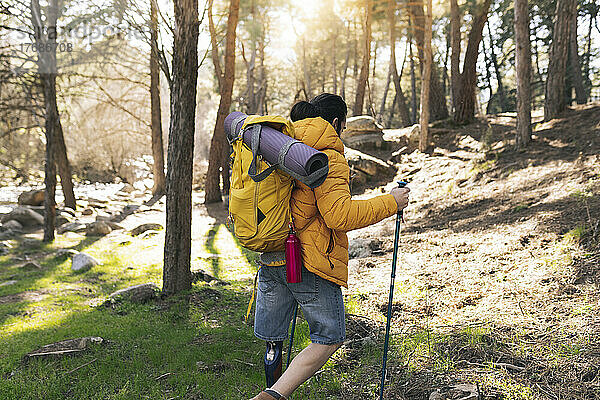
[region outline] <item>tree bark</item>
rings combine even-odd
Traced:
[[[345,99],[346,82],[347,72],[349,64],[351,49],[350,45],[346,45],[346,54],[341,80],[340,96]],[[350,36],[350,24],[348,23],[346,34],[346,37],[349,38]]]
[[[566,109],[565,94],[565,89],[566,69],[568,54],[569,35],[573,12],[576,8],[576,0],[557,0],[554,18],[554,24],[552,42],[550,47],[548,71],[545,91],[544,120],[549,120],[557,117],[560,113]]]
[[[151,126],[153,165],[153,177],[154,185],[152,190],[153,196],[161,196],[166,191],[166,186],[164,168],[164,153],[161,116],[160,97],[160,74],[158,48],[158,11],[157,0],[150,0],[151,6],[150,35],[151,52],[150,57],[150,89],[151,111]]]
[[[587,98],[584,87],[582,72],[578,50],[577,31],[577,19],[578,15],[577,10],[577,3],[575,3],[574,10],[572,14],[572,20],[570,26],[569,49],[569,56],[570,66],[569,70],[570,74],[570,80],[575,90],[577,104],[584,104],[587,102]]]
[[[430,84],[432,69],[432,50],[431,46],[432,36],[432,0],[427,0],[427,11],[425,14],[424,28],[425,27],[424,37],[423,72],[422,76],[421,97],[420,127],[419,146],[419,151],[424,152],[429,151],[432,144],[431,141],[431,135],[429,129],[429,106]]]
[[[225,191],[228,187],[228,147],[226,141],[223,124],[226,116],[228,115],[231,104],[232,93],[235,75],[235,53],[236,31],[239,13],[239,0],[230,0],[229,11],[227,24],[225,58],[224,72],[221,81],[219,106],[209,154],[209,164],[206,177],[205,196],[205,204],[221,202],[221,192],[219,182],[219,175],[222,175]],[[212,8],[212,0],[211,0],[209,8]],[[213,56],[213,62],[216,60]]]
[[[515,0],[514,11],[514,16],[516,51],[515,55],[516,61],[517,99],[516,146],[520,148],[527,146],[531,140],[531,88],[530,84],[531,80],[531,48],[529,22],[528,0]]]
[[[198,59],[198,0],[174,0],[175,28],[174,33],[172,69],[172,87],[170,100],[171,116],[169,131],[166,186],[166,226],[164,252],[163,291],[168,296],[191,288],[192,280],[190,269],[192,206],[191,200],[196,98]]]
[[[452,0],[451,6],[453,11],[451,11],[453,24],[452,28],[453,34],[453,45],[456,45],[456,53],[454,47],[452,54],[452,63],[453,77],[453,85],[454,121],[459,124],[466,124],[472,122],[475,118],[475,99],[477,79],[476,67],[478,55],[478,50],[482,37],[483,28],[487,20],[487,14],[492,0],[487,0],[480,6],[476,15],[474,15],[470,33],[469,34],[463,63],[462,72],[458,73],[458,65],[460,54],[460,45],[456,43],[456,30],[460,29],[457,18],[457,9],[456,0]]]
[[[417,106],[416,83],[416,79],[414,58],[412,40],[411,38],[409,42],[410,58],[410,69],[411,91],[411,124],[416,123],[417,119]]]
[[[364,50],[361,69],[357,84],[355,100],[353,111],[353,115],[362,115],[363,109],[366,86],[369,74],[369,70],[371,47],[371,28],[373,0],[364,0],[365,16],[364,45]]]
[[[51,0],[46,10],[45,27],[43,20],[39,0],[31,0],[31,22],[35,33],[34,38],[38,49],[37,58],[38,71],[44,96],[46,149],[45,172],[44,227],[43,242],[52,242],[55,237],[55,224],[56,204],[55,200],[56,180],[56,138],[60,123],[56,98],[56,86],[57,64],[56,60],[57,20],[60,11],[57,0]],[[50,47],[51,51],[43,51],[46,46]]]
[[[461,35],[460,28],[462,24],[462,15],[460,14],[460,10],[458,6],[457,0],[450,0],[451,9],[450,13],[451,23],[451,46],[452,50],[451,57],[451,81],[452,101],[454,112],[456,112],[455,106],[456,102],[459,97],[460,77],[460,65],[461,43]]]
[[[68,159],[66,146],[63,133],[62,125],[60,119],[60,115],[57,106],[57,102],[55,101],[57,120],[57,124],[55,134],[55,161],[57,165],[60,178],[61,186],[65,201],[65,207],[68,207],[74,210],[76,209],[76,201],[73,188],[72,175],[72,170]],[[55,95],[56,97],[56,90],[54,90]]]
[[[492,64],[494,68],[496,78],[498,86],[497,91],[499,98],[500,108],[502,112],[506,112],[508,110],[504,87],[501,74],[499,70],[499,65],[495,51],[495,47],[490,26],[489,20],[487,24],[489,39],[490,37],[490,52]]]
[[[449,116],[446,104],[446,94],[442,91],[439,77],[432,63],[432,71],[430,81],[431,88],[429,89],[430,97],[429,109],[430,115],[430,120],[439,120],[447,118]],[[423,0],[416,0],[409,3],[409,8],[412,20],[413,35],[415,36],[420,63],[419,67],[421,74],[423,66],[424,34],[425,29],[424,25],[425,17],[423,11],[424,7]]]
[[[395,0],[388,0],[387,14],[389,27],[390,47],[390,69],[395,89],[396,103],[399,109],[403,126],[407,126],[411,125],[411,120],[405,97],[400,84],[400,77],[397,69],[395,48],[396,44],[395,9]]]

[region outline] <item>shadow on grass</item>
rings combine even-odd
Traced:
[[[0,398],[39,399],[88,399],[93,392],[93,398],[157,398],[203,399],[208,398],[247,399],[262,387],[262,371],[253,364],[259,361],[262,345],[239,318],[245,305],[236,290],[196,285],[189,293],[142,305],[118,304],[112,308],[78,309],[63,317],[46,319],[38,327],[25,327],[0,339],[0,374],[7,379],[0,380]],[[23,355],[48,343],[82,336],[100,336],[108,341],[108,345],[94,348],[81,356],[59,359],[37,360],[24,365],[19,361]]]

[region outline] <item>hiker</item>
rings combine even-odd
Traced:
[[[255,336],[267,342],[267,352],[265,356],[265,369],[268,387],[251,400],[271,400],[286,399],[304,382],[318,371],[345,340],[345,314],[341,286],[347,287],[349,257],[347,231],[369,226],[395,214],[408,205],[409,188],[393,188],[390,193],[365,200],[352,200],[349,187],[349,166],[344,157],[344,146],[339,136],[346,126],[347,105],[341,97],[333,94],[322,93],[309,102],[301,101],[293,106],[289,117],[294,123],[296,138],[305,144],[325,153],[329,160],[329,172],[323,184],[313,190],[297,181],[293,191],[290,204],[303,255],[302,282],[287,284],[284,266],[264,267],[259,270],[254,330]],[[288,329],[297,301],[310,328],[311,343],[296,356],[281,376],[281,358],[283,342],[288,336]]]

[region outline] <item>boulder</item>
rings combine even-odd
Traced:
[[[382,133],[383,127],[379,124],[378,124],[374,118],[370,116],[362,115],[348,118],[346,122],[346,128],[342,135],[343,136],[351,137],[351,136],[359,134],[372,133]]]
[[[162,225],[157,223],[146,223],[141,225],[140,225],[135,228],[132,230],[130,232],[132,236],[136,236],[141,234],[149,230],[160,230],[164,229]]]
[[[145,283],[118,290],[110,295],[104,304],[111,304],[115,302],[123,300],[136,303],[143,303],[156,298],[160,290],[155,284],[151,283]]]
[[[57,232],[58,234],[62,234],[68,232],[82,232],[86,230],[86,225],[77,221],[73,221],[75,222],[71,222],[64,224],[57,228]]]
[[[0,240],[2,240],[13,239],[16,235],[17,234],[13,231],[9,229],[6,230],[1,232],[0,233]]]
[[[72,256],[72,266],[71,268],[73,272],[84,272],[90,269],[95,265],[99,265],[99,261],[92,257],[84,253],[78,253]]]
[[[110,226],[105,222],[101,221],[98,221],[91,223],[86,226],[86,236],[103,236],[109,234],[112,230]]]
[[[352,148],[371,149],[380,149],[387,148],[387,143],[383,138],[383,127],[377,123],[373,117],[367,116],[359,116],[355,117],[347,118],[347,123],[346,130],[342,132],[341,138],[345,145]]]
[[[43,205],[45,197],[45,189],[40,189],[38,190],[33,190],[21,193],[18,198],[18,205],[29,205],[36,206]]]
[[[4,223],[13,220],[18,222],[25,227],[35,227],[43,225],[43,217],[39,214],[30,208],[26,206],[18,206],[9,213],[5,215],[2,219],[2,223]]]
[[[6,229],[3,230],[21,231],[23,229],[23,225],[17,221],[15,220],[11,220],[6,222],[1,226]]]
[[[4,255],[8,253],[12,247],[12,246],[9,242],[5,241],[0,241],[0,255]]]
[[[10,280],[0,283],[0,287],[9,286],[17,283],[17,281],[15,280]]]
[[[118,191],[120,192],[127,193],[131,193],[135,191],[135,190],[134,186],[129,183],[127,183]]]
[[[371,177],[387,177],[395,175],[395,167],[375,157],[368,155],[357,150],[346,148],[345,151],[345,156],[350,167],[357,171],[359,171]]]
[[[68,214],[59,213],[56,217],[55,223],[57,227],[59,227],[65,224],[72,222],[72,217]]]
[[[388,129],[384,130],[384,139],[389,141],[400,142],[401,146],[407,145],[410,148],[415,148],[418,146],[420,131],[420,124],[416,124],[411,126],[403,128],[397,129]]]
[[[93,215],[94,211],[93,209],[88,207],[83,210],[82,210],[81,214],[84,215]]]

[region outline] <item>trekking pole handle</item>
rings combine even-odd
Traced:
[[[403,188],[407,186],[408,184],[407,182],[403,181],[397,181],[398,186],[399,188]],[[403,210],[399,210],[397,214],[401,219],[404,223],[403,213]]]

